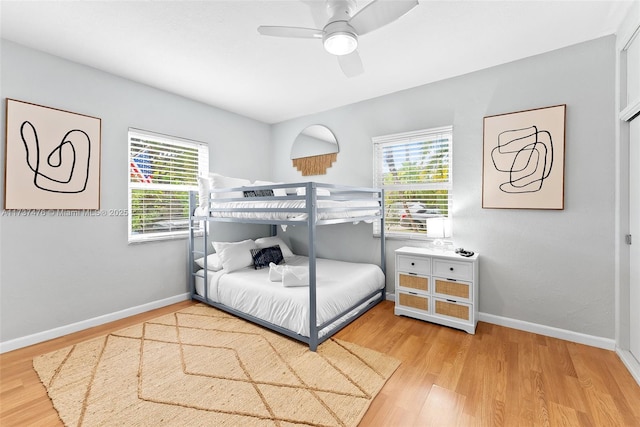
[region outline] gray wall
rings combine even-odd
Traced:
[[[3,342],[183,294],[188,291],[186,267],[187,242],[180,240],[127,245],[127,217],[14,217],[3,211],[0,221],[1,234],[0,253],[0,338]],[[210,144],[210,168],[224,174],[262,180],[269,178],[270,165],[262,160],[269,156],[269,126],[259,122],[136,83],[2,40],[1,55],[0,93],[2,108],[0,133],[4,139],[6,97],[102,118],[101,209],[126,209],[128,172],[127,131],[129,126],[206,142]],[[0,160],[4,171],[4,148]],[[250,159],[241,153],[253,153]],[[244,227],[238,233],[247,233]]]
[[[294,138],[307,124],[326,124],[338,138],[340,149],[337,160],[325,176],[309,177],[322,182],[369,186],[372,182],[372,160],[371,137],[381,135],[447,125],[454,127],[453,201],[454,244],[481,253],[480,274],[480,312],[605,338],[614,338],[614,258],[615,36],[610,36],[549,53],[313,115],[280,123],[272,127],[273,161],[273,180],[290,182],[306,180],[291,166],[289,155]],[[481,209],[483,116],[548,106],[567,104],[565,191],[565,209],[560,211]],[[320,231],[319,255],[373,261],[378,258],[379,241],[371,237],[371,226],[364,224],[349,230],[347,225]],[[389,241],[387,256],[387,291],[393,291],[393,250],[403,245],[427,245],[416,241]],[[304,231],[292,229],[287,231],[295,250],[303,251]]]
[[[320,122],[331,128],[339,140],[340,154],[326,175],[309,178],[323,182],[370,186],[372,181],[372,136],[453,124],[454,128],[454,243],[481,253],[479,311],[606,338],[614,338],[614,90],[615,38],[611,36],[486,70],[270,126],[4,41],[1,46],[0,92],[4,117],[4,98],[14,98],[102,118],[102,210],[127,208],[127,128],[131,126],[211,143],[211,170],[232,176],[292,182],[309,180],[291,167],[290,152],[294,137],[306,126]],[[127,245],[126,217],[13,217],[0,215],[0,338],[2,342],[186,293],[186,240]],[[565,210],[561,211],[481,209],[482,120],[483,116],[567,103]],[[371,237],[371,225],[361,223],[320,229],[318,254],[361,261],[377,261],[380,241]],[[405,244],[420,245],[420,241],[389,241],[387,290],[393,290],[393,250]],[[289,227],[287,234],[296,252],[305,252],[306,230]],[[255,233],[241,227],[230,234],[239,236]],[[0,133],[5,134],[3,118]],[[250,151],[252,158],[241,156]]]

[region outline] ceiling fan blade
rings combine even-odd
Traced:
[[[271,26],[258,26],[258,32],[263,35],[280,37],[299,38],[312,38],[321,39],[323,35],[323,31],[318,29],[305,28],[299,27]]]
[[[374,0],[358,12],[349,20],[349,24],[357,31],[358,35],[362,35],[391,23],[405,14],[418,5],[418,0],[402,0],[386,1]]]
[[[357,50],[349,54],[337,56],[339,64],[343,72],[346,76],[350,78],[362,74],[364,70],[362,61],[357,51]]]

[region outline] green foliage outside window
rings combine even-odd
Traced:
[[[166,142],[150,139],[130,137],[130,177],[129,181],[130,201],[130,236],[141,235],[176,233],[185,234],[189,228],[189,192],[198,189],[197,177],[200,171],[203,156],[208,157],[208,151],[204,145]]]
[[[414,233],[426,236],[428,224],[434,224],[433,218],[441,218],[439,227],[443,228],[442,221],[449,217],[450,199],[450,160],[451,132],[449,127],[448,132],[441,132],[434,137],[430,136],[429,131],[418,137],[412,135],[403,140],[403,134],[398,137],[392,136],[389,142],[382,141],[377,143],[376,151],[378,184],[385,189],[385,231],[393,233]]]

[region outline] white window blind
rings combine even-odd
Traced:
[[[417,238],[441,238],[451,237],[452,144],[452,126],[376,137],[372,139],[374,146],[374,186],[385,189],[385,234],[390,237]],[[380,234],[379,223],[374,226],[374,234]]]
[[[207,144],[130,128],[128,133],[129,147],[129,212],[129,242],[139,242],[188,236],[190,214],[188,209],[189,191],[198,190],[198,174],[208,173],[208,148]]]

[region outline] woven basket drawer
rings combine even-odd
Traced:
[[[425,312],[429,311],[429,301],[428,297],[408,294],[400,292],[399,295],[399,305],[413,308],[425,311]]]
[[[399,277],[399,286],[401,287],[414,289],[424,291],[430,290],[428,285],[429,279],[425,277],[414,276],[402,274],[400,272]]]
[[[454,297],[455,300],[460,299],[471,300],[471,285],[467,283],[461,282],[454,282],[441,279],[435,279],[435,291],[437,294]]]
[[[443,300],[435,299],[435,303],[434,310],[436,314],[451,317],[468,321],[471,319],[471,309],[469,305],[452,302]]]
[[[405,256],[403,255],[398,257],[397,265],[396,267],[398,271],[418,274],[427,275],[431,272],[431,261],[429,258],[417,257]]]

